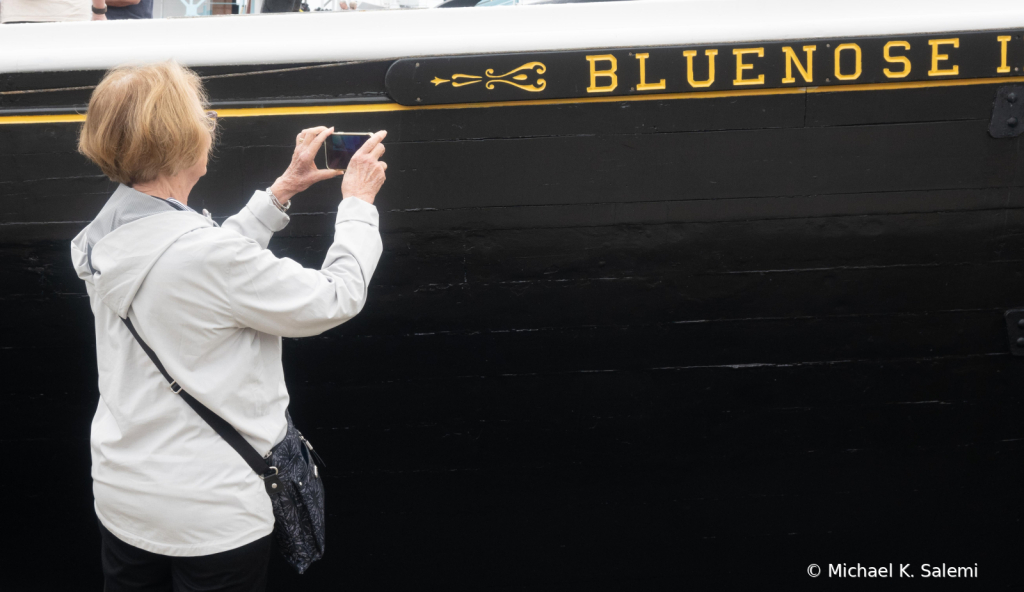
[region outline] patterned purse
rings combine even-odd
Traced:
[[[326,466],[310,444],[294,426],[290,414],[286,413],[288,427],[285,438],[270,450],[266,457],[261,456],[229,423],[189,395],[167,372],[157,356],[141,338],[128,318],[121,318],[125,325],[167,381],[172,392],[176,393],[222,437],[226,440],[261,478],[270,497],[275,518],[275,540],[285,560],[301,575],[312,563],[322,557],[325,545],[324,489],[315,460]]]

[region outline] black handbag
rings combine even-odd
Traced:
[[[177,394],[231,446],[261,478],[270,497],[275,518],[274,538],[285,560],[300,574],[323,555],[325,543],[324,491],[318,468],[311,455],[322,465],[326,466],[310,444],[295,427],[287,411],[287,432],[285,438],[271,449],[264,458],[229,423],[187,393],[168,373],[154,352],[142,339],[128,318],[121,318],[123,322],[169,384],[170,390]]]

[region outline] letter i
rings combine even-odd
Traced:
[[[1008,73],[1012,70],[1008,64],[1008,44],[1012,37],[1007,35],[1002,36],[998,36],[997,39],[1001,46],[1001,64],[997,69],[997,73]]]

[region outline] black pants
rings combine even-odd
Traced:
[[[266,589],[267,569],[271,546],[270,535],[235,549],[206,556],[188,557],[173,557],[156,554],[139,549],[120,540],[100,524],[102,543],[101,554],[105,592],[262,592]]]

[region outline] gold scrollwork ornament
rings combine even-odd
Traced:
[[[505,73],[498,75],[494,75],[494,69],[487,69],[484,76],[471,75],[458,73],[451,75],[450,79],[443,79],[436,76],[430,82],[437,86],[450,82],[454,88],[484,82],[486,89],[493,90],[496,83],[507,84],[529,92],[541,92],[546,86],[546,82],[543,78],[539,78],[532,84],[525,83],[530,77],[524,70],[539,76],[546,72],[546,66],[540,62],[529,62]]]

